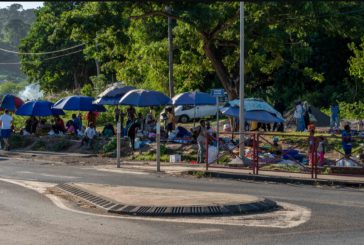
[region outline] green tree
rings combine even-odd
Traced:
[[[90,83],[89,76],[94,75],[96,71],[94,61],[86,61],[82,52],[79,52],[68,56],[58,57],[68,53],[77,51],[77,49],[72,50],[46,56],[42,55],[21,55],[21,69],[27,75],[30,82],[39,82],[43,90],[48,91],[58,91],[66,89],[79,89],[85,84]],[[63,20],[62,15],[67,12],[78,8],[83,4],[75,4],[72,2],[46,2],[43,7],[35,11],[37,20],[32,27],[27,37],[23,39],[19,48],[23,52],[43,52],[64,49],[81,43],[70,39],[71,31],[68,27],[60,28],[60,24]]]

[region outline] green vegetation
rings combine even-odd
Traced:
[[[349,119],[350,120],[354,120],[363,119],[364,117],[364,101],[359,100],[351,103],[344,102],[340,102],[338,103],[340,107],[340,114],[341,118]],[[321,109],[324,113],[330,116],[331,115],[331,111],[329,107]]]
[[[131,158],[132,160],[143,161],[156,161],[156,156],[155,152],[146,152],[148,153],[143,153],[135,155],[134,154]],[[160,156],[160,161],[163,162],[169,162],[169,155],[160,153],[162,154]]]
[[[11,50],[17,50],[20,42],[27,34],[31,26],[35,19],[35,14],[34,16],[33,10],[23,10],[22,5],[18,4],[13,4],[6,8],[0,9],[0,48]],[[14,91],[8,87],[10,86],[17,86],[15,83],[21,82],[25,80],[25,76],[20,71],[20,64],[11,64],[7,65],[3,64],[0,67],[0,83],[6,82],[9,91]],[[0,63],[18,63],[19,59],[18,55],[1,51],[0,52]],[[4,93],[8,93],[8,90],[1,86],[0,90],[0,94]]]
[[[267,164],[269,165],[265,165],[259,168],[262,170],[268,170],[279,171],[296,172],[301,172],[301,167],[297,165],[293,165],[279,164]]]
[[[334,2],[316,1],[312,2],[286,3],[274,2],[255,3],[249,1],[245,5],[245,60],[246,96],[260,97],[272,103],[281,100],[288,109],[296,99],[303,99],[318,107],[327,107],[332,101],[336,100],[351,104],[362,99],[364,88],[362,70],[364,66],[363,18],[360,11],[364,9],[364,2]],[[166,5],[162,3],[151,3],[143,4],[128,2],[45,2],[44,6],[35,12],[37,18],[26,38],[21,41],[20,50],[26,52],[38,52],[55,50],[83,44],[82,52],[56,59],[48,60],[40,56],[21,56],[22,69],[31,82],[37,81],[46,92],[82,89],[82,94],[94,94],[105,85],[119,80],[129,85],[168,92],[168,58]],[[176,93],[195,89],[206,90],[216,87],[224,87],[231,99],[238,97],[239,65],[239,2],[187,3],[172,3],[174,46],[174,76]],[[95,59],[99,62],[102,75],[102,81],[95,79],[96,71]],[[360,108],[359,104],[353,106]],[[81,50],[76,48],[71,51]]]

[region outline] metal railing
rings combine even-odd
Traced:
[[[249,146],[249,160],[250,164],[245,168],[252,170],[253,174],[258,175],[262,166],[266,165],[264,161],[261,159],[260,155],[270,151],[263,148],[261,144],[266,144],[271,147],[273,146],[273,137],[280,137],[281,154],[276,158],[289,160],[291,164],[299,166],[300,173],[310,174],[312,178],[316,179],[318,175],[322,173],[326,166],[332,168],[340,168],[335,165],[341,161],[347,161],[355,164],[357,168],[356,172],[362,172],[364,175],[364,165],[353,155],[363,150],[364,146],[364,138],[352,136],[352,141],[355,143],[353,149],[352,154],[347,155],[340,149],[342,144],[342,137],[334,135],[312,135],[281,133],[245,132],[244,134],[250,143]],[[234,152],[234,150],[239,148],[244,142],[239,142],[231,148],[221,147],[221,151],[219,151],[216,159],[208,164],[208,149],[210,140],[218,140],[210,136],[210,139],[206,139],[206,171],[210,168],[232,168],[229,166],[221,166],[218,161],[226,155],[232,155],[239,158],[239,154]],[[324,155],[326,155],[325,161],[330,164],[323,165],[322,149],[318,152],[320,141],[324,141],[325,149]],[[232,139],[240,133],[236,132],[232,132],[230,133],[220,133],[220,135],[229,135]],[[290,151],[297,151],[299,157],[295,158]],[[324,174],[341,174],[339,173],[335,173],[327,172]],[[240,159],[244,162],[243,160],[248,160],[247,159]],[[302,159],[306,159],[306,161],[302,161]],[[244,165],[239,168],[244,168]]]

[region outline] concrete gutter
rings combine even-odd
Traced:
[[[265,198],[260,198],[252,196],[240,195],[243,197],[241,202],[237,202],[236,199],[232,198],[233,202],[229,202],[229,198],[223,203],[221,197],[219,201],[202,202],[203,204],[199,205],[197,201],[191,197],[186,197],[187,202],[177,198],[173,202],[173,195],[170,195],[168,200],[164,195],[159,197],[159,205],[157,199],[154,203],[151,196],[151,202],[155,205],[141,205],[143,200],[142,198],[139,200],[133,200],[138,196],[134,192],[134,199],[126,194],[124,197],[125,202],[115,201],[115,197],[111,196],[111,191],[107,197],[91,191],[90,188],[83,188],[78,184],[69,183],[57,185],[56,188],[62,191],[75,196],[110,213],[140,216],[215,216],[259,213],[273,211],[280,209],[276,202]],[[213,198],[213,193],[209,193],[211,196],[206,198]],[[176,196],[183,196],[178,194],[178,190],[174,190],[177,192]],[[167,205],[163,205],[163,197]],[[160,189],[161,194],[166,190]],[[152,191],[150,196],[156,195]],[[123,193],[118,194],[123,198]],[[99,190],[103,188],[99,186]],[[139,196],[143,196],[143,192]],[[202,191],[200,195],[204,195]],[[126,189],[130,187],[123,187]],[[189,191],[183,191],[187,193]]]

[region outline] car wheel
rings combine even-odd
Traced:
[[[189,117],[187,115],[183,115],[179,117],[181,118],[178,120],[182,123],[187,123],[189,121]]]

